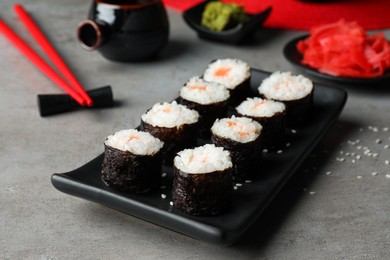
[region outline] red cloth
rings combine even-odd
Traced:
[[[203,2],[203,0],[162,0],[165,5],[166,6],[171,8],[182,12],[183,11],[199,3]]]
[[[225,2],[234,2],[243,5],[248,13],[255,13],[263,10],[271,5],[273,9],[270,16],[264,24],[264,27],[274,28],[307,30],[316,25],[331,23],[335,22],[342,18],[348,21],[356,21],[360,25],[366,29],[379,29],[390,28],[390,0],[319,0],[315,1],[305,0],[307,1],[299,0],[222,0]],[[177,10],[182,11],[202,1],[200,0],[163,0],[167,7],[171,7]]]

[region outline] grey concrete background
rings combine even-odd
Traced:
[[[136,218],[60,192],[51,185],[50,176],[56,172],[67,172],[84,164],[102,152],[104,138],[116,130],[138,126],[141,114],[156,102],[169,100],[176,96],[182,83],[192,76],[200,74],[211,59],[223,57],[232,57],[245,60],[253,67],[269,71],[294,69],[283,57],[282,51],[284,43],[303,32],[293,31],[261,30],[257,35],[255,43],[237,47],[201,41],[184,22],[179,13],[169,10],[171,33],[169,43],[156,61],[126,64],[110,62],[96,52],[84,52],[75,39],[75,27],[86,15],[90,1],[69,0],[65,1],[26,1],[21,2],[41,26],[87,89],[109,84],[113,86],[115,99],[120,105],[111,109],[75,112],[44,118],[39,117],[36,100],[37,93],[62,93],[55,86],[22,57],[4,37],[0,36],[0,120],[1,124],[0,139],[0,259],[257,259],[388,259],[390,244],[390,189],[389,166],[384,162],[390,159],[390,150],[385,147],[390,144],[390,101],[390,86],[382,88],[373,85],[364,87],[341,86],[348,90],[349,100],[336,125],[330,130],[321,143],[266,212],[237,244],[229,247],[221,247],[198,241]],[[2,0],[0,16],[36,49],[39,49],[12,11],[13,0]],[[365,155],[359,146],[368,147],[377,157]],[[337,158],[346,158],[342,163]],[[359,154],[361,159],[354,158]]]

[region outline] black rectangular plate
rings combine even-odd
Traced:
[[[233,207],[229,212],[216,216],[199,217],[191,216],[181,212],[170,205],[171,193],[172,169],[164,166],[163,171],[168,174],[163,180],[166,187],[147,195],[135,195],[117,191],[105,186],[100,179],[101,166],[104,154],[100,155],[83,166],[70,172],[52,175],[51,180],[54,187],[65,193],[98,203],[108,207],[156,224],[200,240],[226,245],[236,242],[261,214],[313,149],[330,127],[337,119],[343,108],[347,98],[347,93],[343,90],[315,83],[314,100],[314,108],[309,120],[289,133],[287,138],[290,145],[285,147],[282,152],[263,153],[261,167],[255,170],[256,177],[249,183],[243,183],[238,189],[233,191]],[[251,87],[255,93],[262,80],[271,73],[252,69]],[[162,198],[161,194],[166,194],[166,199]]]

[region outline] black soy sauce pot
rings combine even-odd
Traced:
[[[111,60],[125,62],[140,61],[154,58],[158,53],[167,43],[169,34],[169,23],[166,11],[164,6],[160,0],[94,0],[89,11],[88,19],[81,22],[77,29],[77,33],[78,39],[82,47],[87,50],[97,50],[106,58]]]

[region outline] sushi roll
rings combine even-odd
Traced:
[[[173,206],[188,214],[195,215],[214,215],[222,213],[228,210],[231,205],[232,199],[232,164],[229,152],[212,144],[207,144],[190,150],[189,148],[178,153],[174,160],[174,171],[172,192]]]
[[[179,104],[175,101],[168,103],[158,103],[141,116],[141,130],[148,132],[159,139],[164,142],[163,153],[163,164],[171,166],[173,163],[173,159],[176,153],[186,148],[194,147],[196,145],[199,114],[197,111],[190,109],[185,106]]]
[[[184,105],[199,112],[200,116],[199,136],[203,138],[208,138],[210,135],[210,128],[216,118],[221,118],[226,115],[227,111],[228,100],[230,96],[229,91],[222,85],[218,83],[209,82],[202,79],[198,77],[193,77],[181,88],[180,93],[179,102]]]
[[[211,63],[210,63],[204,73],[203,78],[208,81],[215,82],[222,84],[230,91],[231,98],[229,103],[234,106],[246,98],[251,92],[250,87],[250,82],[251,74],[249,65],[243,61],[236,59],[219,59]]]
[[[313,92],[314,88],[311,80],[301,75],[292,75],[291,72],[275,72],[265,79],[264,79],[258,89],[259,93],[265,98],[283,102],[286,104],[286,110],[287,124],[293,126],[298,125],[304,121],[308,116],[313,106]]]
[[[253,177],[254,167],[257,166],[261,158],[260,141],[259,143],[262,127],[259,123],[249,118],[233,116],[230,118],[217,119],[211,129],[212,135],[211,139],[216,146],[220,146],[229,151],[230,153],[233,165],[233,171],[232,176],[234,181],[240,181],[250,179]]]
[[[286,108],[285,104],[281,102],[254,97],[255,98],[248,98],[236,107],[237,115],[251,118],[261,124],[263,128],[262,131],[261,145],[269,150],[273,150],[277,149],[283,144],[286,130]]]
[[[101,175],[102,181],[108,186],[120,190],[133,193],[145,193],[154,188],[159,187],[161,175],[161,150],[163,146],[163,142],[148,133],[135,130],[135,129],[117,131],[114,135],[108,136],[104,143],[105,149]]]

